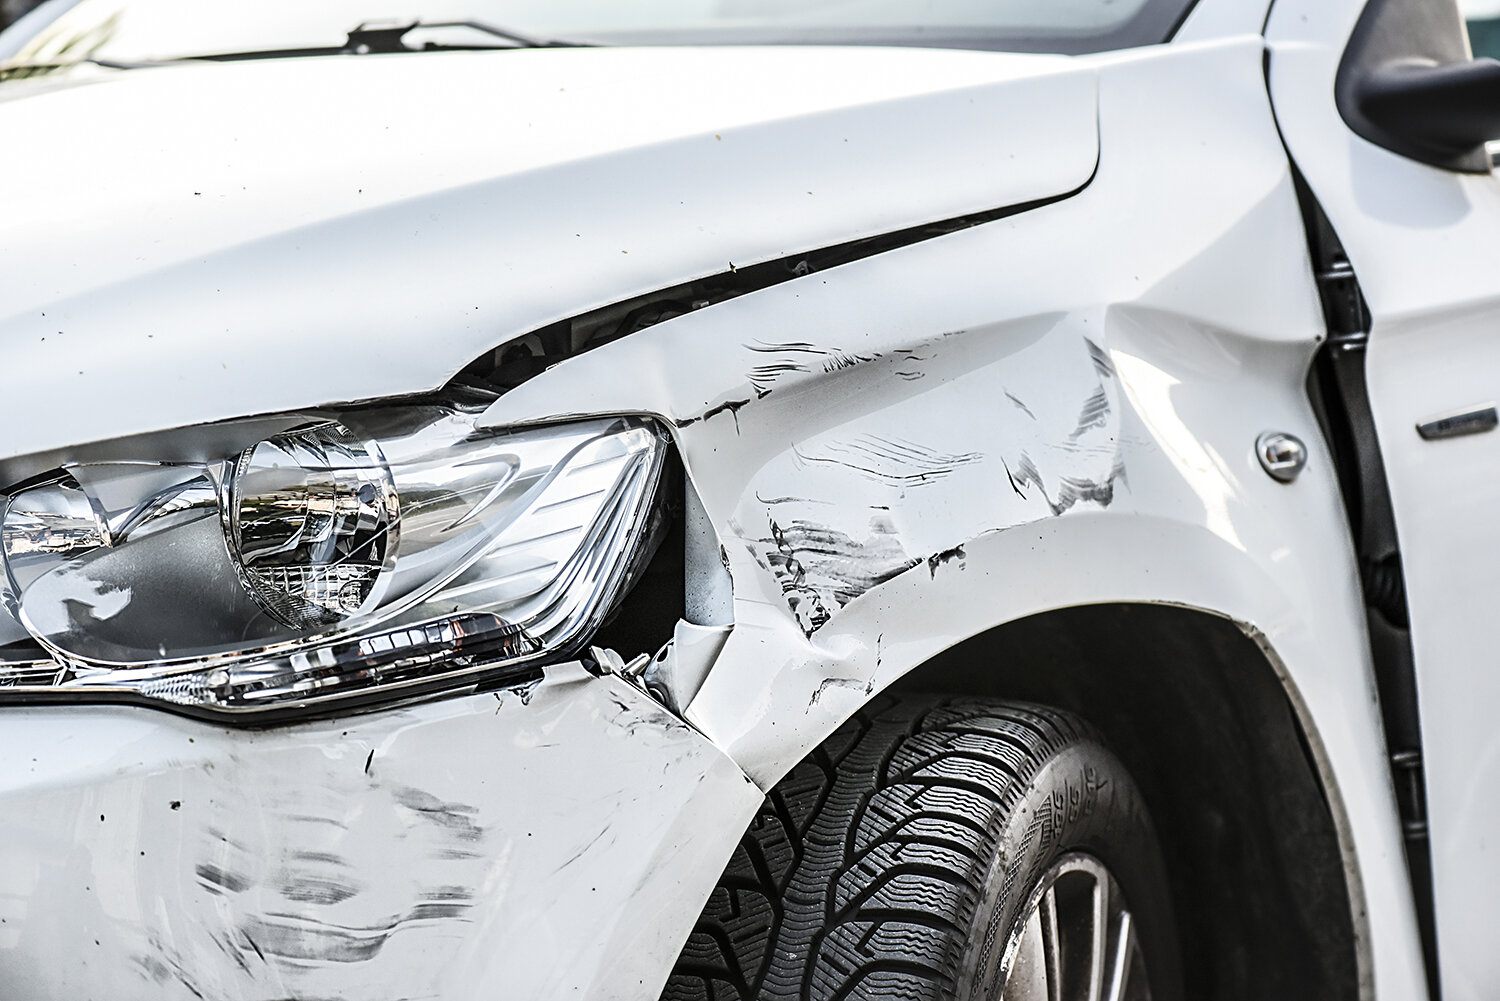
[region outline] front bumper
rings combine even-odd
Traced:
[[[562,665],[530,691],[511,690],[423,704],[360,717],[262,730],[229,729],[150,710],[126,707],[42,707],[0,711],[0,996],[18,999],[289,999],[655,998],[695,918],[763,794],[712,743],[625,682]]]

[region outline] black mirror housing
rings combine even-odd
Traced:
[[[1500,138],[1500,60],[1470,58],[1463,23],[1453,0],[1372,0],[1356,25],[1338,72],[1336,96],[1339,111],[1351,130],[1372,143],[1419,162],[1456,172],[1489,173],[1492,164],[1484,143]]]

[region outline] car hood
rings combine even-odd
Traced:
[[[897,49],[547,49],[290,59],[229,64],[184,64],[106,74],[78,86],[0,85],[0,190],[6,193],[0,237],[0,458],[240,415],[433,390],[486,349],[558,319],[693,278],[906,227],[1065,194],[1086,184],[1098,160],[1096,76],[1086,64],[1062,57]]]

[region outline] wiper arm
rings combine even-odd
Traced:
[[[518,48],[559,48],[592,47],[592,43],[541,39],[478,21],[425,22],[418,20],[394,22],[365,22],[348,32],[346,43],[337,47],[314,47],[207,54],[178,59],[170,61],[234,61],[258,59],[338,55],[386,54],[475,49]],[[419,48],[405,44],[404,35],[418,28],[466,28],[510,43],[504,46],[484,45],[455,45],[429,42]]]
[[[348,33],[345,51],[361,54],[372,53],[395,53],[421,51],[406,45],[403,39],[406,34],[417,28],[467,28],[509,42],[516,48],[588,47],[589,43],[542,39],[479,21],[470,20],[435,22],[419,21],[405,22],[365,22]],[[445,49],[456,47],[429,43],[428,49]]]

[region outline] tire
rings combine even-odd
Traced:
[[[775,787],[736,850],[670,976],[662,1001],[901,999],[905,1001],[1001,1001],[1003,970],[1015,979],[1003,998],[1028,997],[1019,972],[1036,954],[1035,928],[1051,886],[1052,915],[1079,895],[1081,865],[1107,875],[1096,878],[1110,899],[1128,901],[1129,920],[1110,916],[1111,935],[1129,929],[1137,946],[1125,997],[1176,1001],[1180,977],[1163,865],[1150,822],[1132,780],[1086,724],[1066,713],[1038,706],[969,699],[879,698],[838,731]],[[1093,992],[1075,973],[1081,951],[1063,941],[1063,963],[1051,966],[1065,998],[1109,997],[1110,960],[1092,975]]]

